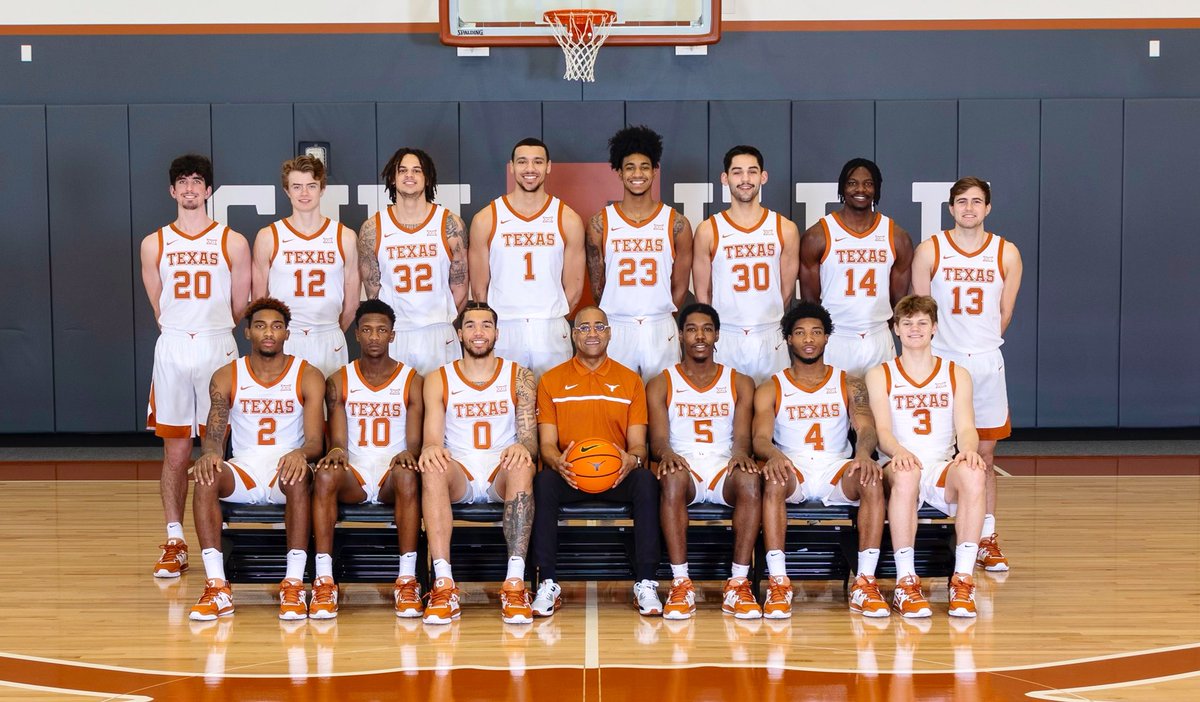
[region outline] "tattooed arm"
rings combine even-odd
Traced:
[[[593,298],[598,305],[601,300],[602,293],[606,283],[606,274],[604,260],[605,211],[601,210],[590,219],[587,228],[585,238],[585,248],[587,271]]]
[[[848,477],[858,472],[861,485],[873,484],[882,479],[882,470],[872,456],[878,445],[878,438],[866,384],[862,379],[856,376],[846,375],[844,380],[847,393],[850,420],[857,436],[855,455],[846,473]]]
[[[364,222],[360,230],[357,243],[358,261],[360,276],[368,299],[378,299],[381,287],[381,275],[376,251],[378,231],[377,217],[371,217]]]
[[[538,440],[536,418],[536,389],[532,372],[518,365],[516,375],[516,417],[517,443],[507,446],[502,454],[500,464],[502,468],[511,469],[533,464],[538,454]]]
[[[202,444],[202,454],[193,466],[192,471],[195,481],[199,484],[211,485],[215,482],[217,473],[222,470],[225,441],[228,429],[232,390],[232,364],[227,364],[215,371],[210,381],[209,391],[210,399],[210,408],[206,424],[206,431]]]
[[[450,259],[449,284],[453,299],[457,310],[461,312],[467,300],[469,288],[468,282],[468,241],[463,220],[453,213],[448,213],[444,229],[445,238],[449,249],[447,253]]]

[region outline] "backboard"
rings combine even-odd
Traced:
[[[556,44],[548,25],[542,18],[545,11],[570,8],[615,10],[618,16],[605,45],[696,45],[716,43],[720,37],[720,0],[438,0],[441,41],[447,45],[480,47],[501,46],[552,46]]]

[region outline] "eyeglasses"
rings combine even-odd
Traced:
[[[609,325],[602,322],[598,322],[593,324],[586,323],[578,325],[575,327],[574,331],[586,335],[594,331],[599,334],[604,332],[609,329]]]

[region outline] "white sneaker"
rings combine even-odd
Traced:
[[[539,586],[535,597],[531,605],[532,611],[535,616],[546,617],[553,615],[556,609],[561,606],[561,588],[558,584],[551,580],[544,580]]]
[[[657,592],[658,582],[647,579],[634,583],[633,588],[635,602],[640,614],[644,616],[661,615],[663,610],[663,606]]]

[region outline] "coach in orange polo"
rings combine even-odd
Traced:
[[[592,305],[577,312],[572,332],[575,354],[570,360],[545,372],[538,386],[539,441],[543,467],[534,480],[535,513],[531,546],[533,561],[541,579],[532,605],[535,616],[551,616],[561,601],[561,589],[555,581],[558,540],[558,517],[560,504],[592,499],[633,503],[635,547],[634,601],[642,615],[659,615],[663,611],[653,578],[660,559],[659,484],[647,467],[647,409],[643,382],[638,374],[607,357],[607,348],[612,335],[605,312]],[[612,441],[622,452],[622,469],[617,483],[609,490],[593,495],[577,489],[563,456],[575,441],[598,437]]]

